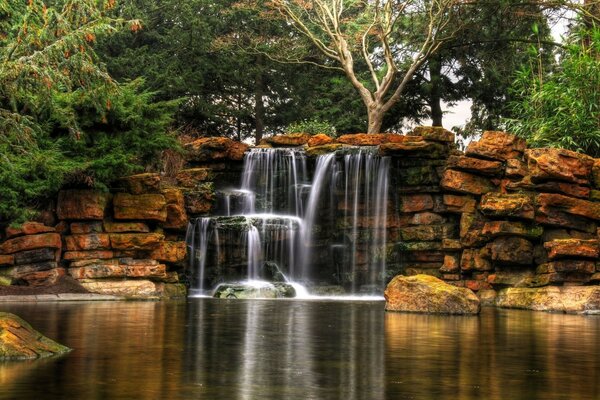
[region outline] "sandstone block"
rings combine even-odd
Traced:
[[[110,234],[110,242],[113,249],[118,250],[153,250],[159,246],[160,242],[164,240],[164,235],[157,233],[122,233],[120,234]]]
[[[420,127],[415,127],[411,133],[413,135],[422,137],[424,140],[441,142],[448,143],[454,143],[455,139],[455,136],[453,132],[447,130],[442,127],[422,126],[418,126]]]
[[[62,220],[103,220],[109,201],[109,194],[93,190],[63,190],[58,194],[57,212],[58,218]]]
[[[42,358],[67,353],[70,349],[51,340],[32,328],[30,324],[14,314],[0,312],[0,361],[13,360],[21,360]]]
[[[447,163],[447,167],[451,169],[473,172],[480,175],[493,176],[499,176],[504,170],[504,166],[502,162],[498,161],[487,160],[465,156],[458,156],[454,155],[449,157]]]
[[[417,157],[429,159],[434,159],[445,158],[449,152],[448,147],[440,143],[425,141],[410,142],[397,143],[385,143],[379,146],[379,154],[383,156],[402,157]]]
[[[548,252],[548,258],[552,260],[560,258],[580,257],[585,258],[598,258],[600,255],[599,241],[596,239],[592,240],[572,239],[557,239],[544,243],[544,247]]]
[[[146,233],[150,232],[150,228],[146,223],[138,222],[120,222],[104,221],[104,230],[108,233]]]
[[[509,288],[499,291],[496,301],[496,305],[500,307],[569,313],[597,313],[600,308],[600,286],[574,287],[562,287],[553,286],[541,288]]]
[[[115,219],[146,220],[151,220],[163,222],[167,219],[166,200],[162,194],[152,194],[132,195],[125,193],[119,193],[115,195],[113,202]]]
[[[600,189],[600,157],[599,159],[595,159],[594,162],[592,169],[591,182],[593,186],[597,189]]]
[[[329,153],[334,152],[339,149],[347,146],[340,143],[332,143],[306,148],[306,155],[309,157],[315,157]]]
[[[434,204],[432,196],[428,194],[417,194],[413,195],[409,195],[401,196],[400,201],[400,211],[406,213],[416,212],[420,212],[433,209]]]
[[[526,155],[529,171],[533,182],[540,182],[550,180],[556,180],[569,182],[579,184],[588,184],[594,163],[594,159],[589,156],[564,149],[552,148],[528,149]]]
[[[41,223],[37,222],[33,222],[29,221],[24,223],[18,227],[10,227],[6,228],[6,238],[8,239],[19,236],[26,235],[33,235],[43,233],[51,232],[55,232],[55,228],[47,226]]]
[[[536,274],[542,274],[566,272],[580,272],[589,274],[593,274],[596,270],[595,262],[590,260],[560,260],[558,261],[553,261],[539,265],[536,270]]]
[[[182,191],[175,188],[169,188],[162,191],[167,203],[166,209],[167,211],[167,216],[166,220],[163,224],[163,227],[169,229],[185,230],[188,223],[188,219],[185,207],[185,199]]]
[[[9,266],[14,265],[14,256],[12,255],[0,255],[0,266]]]
[[[493,268],[490,262],[486,257],[486,251],[482,249],[464,249],[460,261],[460,269],[465,272],[470,271],[491,271]]]
[[[80,234],[99,233],[103,232],[102,222],[74,222],[70,224],[70,232],[73,234]]]
[[[525,239],[520,237],[499,237],[492,242],[491,249],[491,260],[501,264],[528,265],[533,264],[533,247],[532,243]]]
[[[448,212],[455,213],[471,213],[475,212],[476,206],[476,201],[473,197],[469,196],[462,196],[458,195],[444,194],[443,197],[443,202]]]
[[[194,188],[198,186],[198,184],[209,181],[213,180],[213,174],[211,168],[192,168],[179,171],[176,176],[177,184],[178,186],[186,188]]]
[[[459,234],[461,243],[465,247],[473,247],[480,246],[486,243],[489,238],[483,234],[483,229],[487,221],[480,213],[462,213],[459,226],[460,230]]]
[[[318,133],[320,134],[312,135],[310,138],[307,142],[308,146],[311,147],[320,146],[332,143],[334,142],[334,139],[327,135],[322,133]]]
[[[63,260],[80,260],[101,259],[110,259],[114,257],[114,252],[107,250],[95,250],[91,251],[66,251],[63,255]]]
[[[548,206],[550,207],[540,206],[536,211],[535,221],[538,223],[543,225],[554,226],[562,228],[572,228],[581,231],[591,233],[596,232],[597,226],[593,221],[587,218],[575,215],[562,211],[556,207]]]
[[[419,226],[404,227],[399,229],[401,239],[404,241],[430,241],[441,240],[443,236],[443,231],[442,226],[438,225],[421,225]]]
[[[577,199],[559,194],[542,193],[537,196],[537,204],[542,208],[548,209],[549,208],[555,208],[557,209],[573,215],[580,216],[595,220],[600,220],[600,204],[581,199]]]
[[[180,242],[165,241],[160,243],[158,247],[151,253],[150,257],[156,260],[164,262],[172,263],[176,263],[180,262],[184,260],[186,256],[186,243],[182,241]]]
[[[482,232],[485,236],[492,238],[503,236],[519,236],[532,239],[540,237],[543,233],[543,227],[533,224],[528,224],[523,222],[511,221],[487,221],[484,225]]]
[[[405,136],[397,134],[388,134],[384,133],[376,134],[371,134],[359,133],[357,134],[348,134],[340,136],[337,141],[340,143],[356,146],[377,146],[386,143],[395,143],[418,142],[422,141],[423,137]]]
[[[505,177],[512,179],[519,179],[524,177],[528,175],[527,164],[519,159],[507,159],[506,162]]]
[[[126,265],[126,276],[130,278],[162,279],[167,278],[166,266],[163,264],[159,264],[155,265]]]
[[[59,279],[66,274],[65,269],[63,268],[56,268],[47,270],[34,272],[23,274],[18,278],[24,281],[30,286],[48,286],[56,284]]]
[[[210,162],[226,160],[241,161],[245,153],[249,146],[244,143],[238,142],[228,138],[222,137],[205,137],[185,145],[190,161],[201,162]]]
[[[274,136],[266,138],[266,142],[270,144],[275,147],[301,146],[307,144],[312,135],[305,133],[288,133],[286,134],[274,135]]]
[[[199,186],[199,188],[191,191],[184,192],[185,204],[186,210],[188,214],[196,215],[201,214],[205,214],[211,211],[214,205],[215,197],[214,186],[211,184],[204,184]]]
[[[489,179],[466,172],[447,169],[444,173],[440,184],[443,189],[462,193],[479,195],[493,191],[497,188]]]
[[[14,254],[14,263],[17,265],[27,264],[31,264],[46,261],[56,261],[57,253],[56,249],[48,248],[40,248],[42,249],[37,249],[20,252]]]
[[[407,223],[411,225],[437,225],[442,224],[446,222],[446,218],[439,214],[430,212],[420,212],[422,213],[417,213],[413,215],[408,218]]]
[[[65,245],[67,251],[75,251],[98,250],[110,249],[110,244],[109,235],[104,233],[98,234],[85,234],[65,236]]]
[[[557,193],[561,193],[569,196],[581,198],[586,199],[590,197],[591,191],[589,187],[585,186],[578,185],[565,182],[543,182],[545,183],[534,184],[533,189],[539,192]]]
[[[129,193],[134,194],[158,193],[160,190],[161,179],[159,173],[141,173],[143,174],[138,174],[121,178],[118,182],[119,186],[123,188]]]
[[[440,272],[446,274],[451,274],[458,273],[460,270],[460,257],[457,255],[451,255],[447,254],[444,258],[444,262],[441,268],[440,267]]]
[[[466,150],[466,155],[495,160],[504,161],[508,159],[520,158],[525,150],[526,146],[525,140],[504,132],[492,131],[486,131],[478,142],[473,142],[469,144]]]
[[[72,267],[68,269],[68,273],[74,278],[79,280],[84,279],[116,278],[126,278],[126,267],[121,265],[109,262],[105,263],[96,259],[94,263],[79,267]]]
[[[507,217],[520,218],[532,220],[534,219],[534,208],[532,199],[528,195],[516,194],[488,193],[481,198],[480,207],[482,213],[487,216],[498,217]]]
[[[61,249],[61,236],[57,233],[44,233],[42,234],[21,236],[5,241],[0,247],[0,253],[7,254],[11,254],[22,251],[44,248]]]

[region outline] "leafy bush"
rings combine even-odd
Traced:
[[[337,135],[335,127],[328,122],[315,119],[310,120],[305,120],[290,124],[287,128],[285,132],[292,133],[307,133],[313,135],[323,133],[333,137]]]
[[[532,146],[545,147],[558,147],[583,152],[596,157],[600,157],[600,29],[596,28],[589,32],[581,32],[574,34],[560,62],[558,70],[548,74],[542,74],[534,68],[528,67],[520,71],[514,85],[514,91],[519,100],[512,105],[516,118],[506,122],[508,129],[527,140]]]

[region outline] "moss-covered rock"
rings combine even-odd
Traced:
[[[0,312],[0,360],[27,359],[32,359],[46,357],[63,354],[70,351],[68,347],[61,345],[46,337],[32,328],[30,324],[14,314]]]

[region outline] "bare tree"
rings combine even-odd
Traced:
[[[322,66],[342,70],[359,94],[367,109],[368,119],[368,133],[380,133],[384,115],[402,98],[403,92],[415,73],[440,47],[456,30],[458,23],[453,19],[461,0],[271,0],[267,6],[283,15],[290,25],[307,38],[312,44],[327,60]]]

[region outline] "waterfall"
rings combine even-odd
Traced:
[[[208,244],[210,237],[208,229],[212,218],[203,217],[198,219],[192,223],[189,223],[186,234],[186,244],[188,251],[190,268],[197,273],[198,281],[197,289],[202,293],[205,291],[205,277],[207,254]]]

